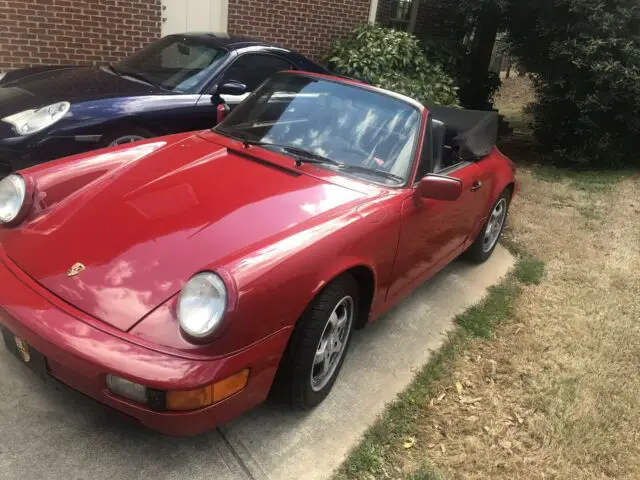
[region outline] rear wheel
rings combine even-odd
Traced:
[[[280,365],[274,386],[274,393],[283,400],[299,409],[311,409],[324,400],[333,387],[346,356],[358,310],[358,285],[351,275],[345,274],[335,280],[324,289],[309,306],[297,323]]]
[[[507,219],[511,196],[509,190],[505,189],[501,194],[493,206],[489,218],[475,241],[462,256],[466,260],[476,263],[482,263],[489,259],[496,247],[504,229]]]

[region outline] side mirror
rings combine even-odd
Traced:
[[[458,199],[462,193],[462,183],[460,180],[450,177],[434,175],[428,175],[421,179],[416,189],[416,194],[420,199],[425,198],[443,201],[454,201]]]
[[[240,82],[231,80],[223,84],[219,87],[216,92],[217,95],[226,95],[239,96],[247,93],[247,85]]]

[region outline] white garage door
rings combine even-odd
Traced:
[[[227,33],[228,0],[162,0],[162,15],[163,19],[162,28],[162,35],[187,32],[204,32]]]

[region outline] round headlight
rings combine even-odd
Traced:
[[[196,338],[203,338],[213,333],[220,324],[227,306],[227,289],[222,279],[213,272],[204,272],[196,275],[189,280],[183,288],[178,299],[178,319],[183,330],[189,335]]]
[[[18,175],[12,174],[0,181],[0,223],[9,223],[16,219],[20,213],[25,200],[26,192],[26,185],[24,179]]]

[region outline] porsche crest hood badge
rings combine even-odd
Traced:
[[[84,264],[77,262],[79,263],[76,263],[68,270],[67,275],[68,277],[72,277],[76,276],[85,270],[86,268]]]

